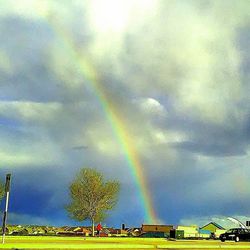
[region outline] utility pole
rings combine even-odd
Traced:
[[[6,202],[5,209],[3,217],[2,234],[2,244],[4,244],[5,237],[6,231],[6,225],[8,209],[9,198],[10,186],[11,174],[7,174],[6,177],[5,188]]]

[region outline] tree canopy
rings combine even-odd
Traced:
[[[99,172],[94,169],[88,168],[82,168],[73,181],[70,186],[70,195],[71,201],[66,207],[70,217],[79,221],[83,221],[88,219],[91,220],[93,229],[95,222],[103,221],[108,215],[108,211],[113,209],[117,203],[120,187],[120,183],[115,180],[105,180],[103,174]]]

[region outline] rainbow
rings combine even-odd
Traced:
[[[157,222],[157,218],[156,213],[154,209],[147,183],[146,179],[143,172],[143,167],[141,163],[137,152],[133,142],[129,134],[127,129],[119,116],[115,106],[109,99],[98,77],[98,75],[95,69],[90,62],[85,59],[83,55],[80,55],[74,45],[74,42],[70,40],[70,36],[67,35],[64,30],[60,29],[56,24],[54,20],[46,18],[47,22],[48,22],[55,32],[64,43],[64,44],[69,51],[75,63],[77,63],[79,69],[81,73],[86,79],[89,83],[89,87],[93,90],[99,102],[101,107],[107,118],[118,141],[125,156],[128,166],[133,177],[135,181],[139,194],[142,205],[144,208],[144,223],[152,224]]]

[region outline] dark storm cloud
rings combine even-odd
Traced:
[[[4,52],[8,59],[11,68],[11,72],[1,72],[1,91],[0,95],[1,99],[14,100],[22,100],[38,102],[49,102],[53,101],[64,102],[77,102],[83,98],[87,98],[86,93],[83,83],[77,88],[68,88],[64,85],[62,80],[58,78],[50,64],[51,56],[54,52],[55,46],[64,46],[64,42],[58,42],[58,35],[54,28],[49,23],[47,20],[33,20],[18,16],[6,16],[1,18],[0,32],[5,41],[0,45],[0,49]],[[73,79],[76,72],[68,72]],[[74,58],[71,58],[72,64],[74,64]],[[82,83],[84,82],[84,77],[82,77]]]
[[[174,103],[166,102],[167,116],[152,121],[156,126],[167,129],[170,131],[178,131],[187,135],[188,135],[189,140],[185,140],[178,142],[169,143],[168,146],[173,147],[182,152],[183,150],[195,153],[209,156],[222,157],[242,155],[246,154],[249,142],[249,121],[247,113],[245,117],[237,121],[233,119],[228,123],[218,124],[202,119],[198,119],[191,113],[185,113],[182,111],[178,110],[174,107]]]
[[[4,39],[4,43],[1,43],[0,48],[5,51],[9,59],[11,66],[11,73],[1,73],[1,98],[5,99],[16,100],[22,99],[23,100],[46,101],[56,98],[54,94],[58,95],[60,90],[56,85],[57,81],[53,75],[51,74],[46,66],[46,57],[48,48],[53,36],[52,32],[41,22],[30,22],[30,20],[25,18],[8,16],[10,17],[1,17],[1,22],[0,31],[1,35]],[[45,83],[48,87],[44,88]]]
[[[215,214],[243,214],[247,212],[249,191],[246,184],[237,187],[236,182],[245,183],[250,174],[248,153],[250,133],[249,110],[249,35],[249,4],[245,1],[232,2],[218,1],[192,1],[188,4],[181,1],[156,1],[148,10],[138,2],[139,9],[129,16],[130,20],[119,30],[117,26],[120,16],[116,16],[116,26],[107,18],[96,25],[94,12],[97,8],[93,1],[53,2],[47,1],[48,10],[44,15],[39,12],[16,14],[11,7],[0,21],[0,31],[3,41],[0,46],[0,137],[0,158],[6,167],[1,167],[1,177],[8,171],[13,172],[13,219],[27,223],[33,216],[33,221],[44,221],[57,224],[70,223],[63,209],[68,185],[82,166],[94,167],[104,172],[107,177],[120,179],[122,186],[121,198],[108,223],[119,224],[123,222],[136,226],[143,222],[143,210],[135,184],[135,180],[128,167],[126,156],[101,103],[84,66],[90,65],[97,77],[99,86],[110,105],[114,108],[132,140],[145,172],[156,211],[163,222],[176,223],[183,218]],[[124,1],[123,14],[134,8],[135,1]],[[111,18],[115,11],[106,16]],[[26,204],[32,200],[33,205]]]
[[[80,146],[75,146],[71,148],[74,150],[83,150],[88,148],[88,146],[82,145]]]
[[[247,165],[242,169],[243,162],[237,160],[237,165],[233,164],[227,164],[223,167],[223,159],[219,160],[218,166],[211,166],[215,161],[213,160],[208,164],[201,164],[192,158],[189,153],[183,153],[178,160],[173,163],[170,161],[164,161],[164,168],[158,166],[156,162],[154,165],[155,169],[154,173],[150,173],[151,179],[150,187],[154,204],[158,204],[157,209],[159,217],[164,219],[167,223],[174,224],[182,218],[193,218],[189,221],[189,225],[196,222],[195,218],[214,215],[222,215],[224,218],[230,215],[248,214],[247,208],[249,205],[247,188],[245,175],[249,175]],[[209,223],[208,217],[206,223]],[[240,181],[242,183],[237,185]]]
[[[195,119],[176,117],[173,121],[169,121],[167,126],[171,129],[176,129],[176,128],[180,131],[184,131],[190,135],[190,141],[184,141],[170,144],[178,149],[186,150],[191,152],[198,153],[210,156],[219,156],[223,157],[230,156],[242,155],[246,154],[248,146],[249,140],[246,131],[245,127],[246,125],[244,120],[240,121],[235,124],[229,125],[229,128],[227,124],[219,125],[211,124],[208,122],[198,121]]]
[[[239,148],[239,146],[231,145],[229,143],[220,145],[220,142],[212,144],[195,142],[190,142],[186,141],[188,142],[176,143],[171,146],[177,147],[176,148],[185,150],[196,153],[200,153],[205,155],[212,156],[224,157],[229,156],[242,155],[246,154],[246,152],[243,148]]]

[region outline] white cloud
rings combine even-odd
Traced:
[[[168,144],[175,143],[180,143],[186,141],[188,137],[187,136],[186,134],[180,131],[176,131],[164,130],[157,129],[153,130],[152,128],[152,135],[156,143],[163,144],[170,143]]]
[[[45,163],[47,163],[47,161],[44,162],[44,158],[41,157],[37,158],[37,155],[34,156],[34,155],[17,152],[16,153],[12,152],[5,152],[1,151],[0,153],[0,157],[1,165],[6,167],[6,166],[10,167],[24,166],[37,165],[37,163],[41,164],[42,165]]]
[[[47,15],[48,11],[49,4],[47,0],[42,1],[30,0],[23,0],[22,2],[18,1],[10,0],[10,1],[2,3],[1,6],[1,16],[8,15],[11,13],[13,15],[17,15],[22,16],[26,18],[38,19],[42,16]]]
[[[62,105],[59,103],[53,102],[47,103],[43,103],[27,101],[0,101],[0,114],[3,116],[11,118],[29,122],[30,121],[46,121],[54,119],[55,115],[62,109]]]
[[[89,1],[89,17],[91,25],[98,32],[105,33],[109,33],[109,35],[114,34],[114,32],[120,33],[125,31],[129,24],[131,25],[131,19],[135,19],[140,13],[140,18],[144,18],[145,13],[152,11],[156,3],[154,0],[136,0],[138,1],[129,0],[125,1],[121,0],[103,0],[102,2],[94,0]]]
[[[16,138],[13,144],[13,139],[3,138],[0,144],[0,158],[1,166],[7,168],[12,168],[10,169],[16,168],[31,167],[31,168],[51,165],[55,165],[62,164],[65,159],[65,157],[62,152],[49,138],[45,138],[33,137],[26,136],[25,138]]]
[[[177,108],[194,116],[220,125],[226,121],[242,119],[242,115],[236,107],[237,102],[243,98],[244,94],[240,76],[241,54],[235,43],[235,38],[239,24],[245,19],[236,13],[232,19],[229,13],[224,13],[226,19],[233,20],[237,15],[238,21],[225,22],[217,18],[217,14],[221,9],[223,4],[211,3],[207,10],[203,12],[198,9],[198,2],[191,5],[184,3],[173,4],[167,2],[162,5],[157,5],[156,9],[140,17],[143,21],[137,20],[129,25],[127,31],[117,37],[117,35],[108,38],[105,34],[99,33],[89,49],[96,65],[112,70],[113,75],[122,80],[133,93],[142,94],[149,94],[153,92],[164,95],[170,95],[176,98]],[[239,1],[235,6],[237,11],[244,9],[245,3]],[[113,53],[109,53],[112,49]]]
[[[164,107],[160,102],[153,98],[142,98],[133,102],[138,103],[139,106],[143,113],[154,115],[158,115],[162,116],[166,115],[166,111]]]

